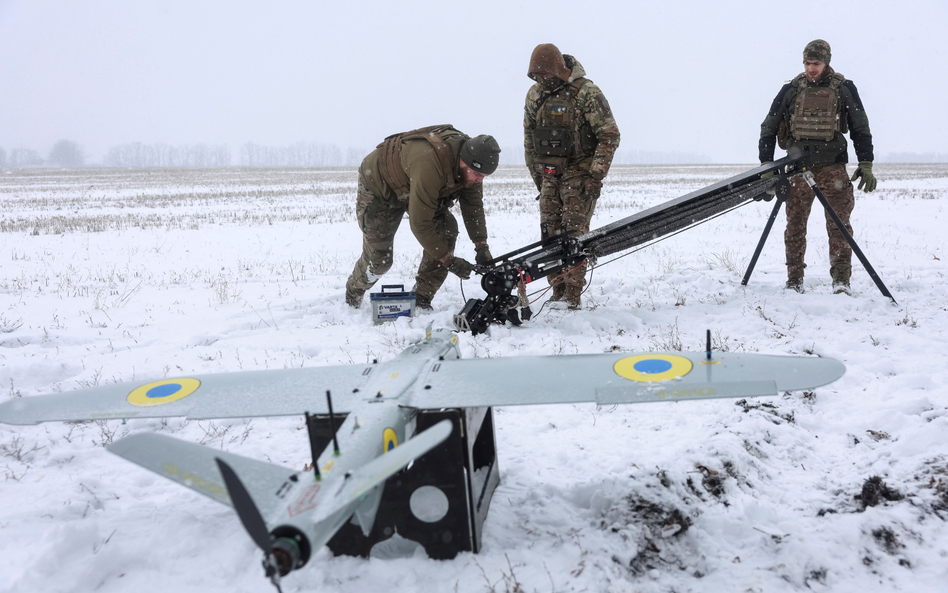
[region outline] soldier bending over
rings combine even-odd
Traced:
[[[355,308],[360,307],[364,294],[392,267],[394,237],[406,211],[412,232],[424,250],[416,278],[416,307],[430,310],[433,297],[450,272],[464,279],[470,278],[473,267],[472,263],[453,255],[458,235],[458,224],[449,209],[457,200],[469,236],[475,246],[477,264],[493,259],[487,241],[487,232],[483,206],[482,180],[498,167],[500,148],[494,138],[486,134],[471,138],[448,125],[439,125],[390,136],[363,160],[359,170],[356,217],[363,234],[363,251],[346,283],[346,303]]]

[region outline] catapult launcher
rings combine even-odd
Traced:
[[[597,259],[657,240],[696,225],[753,201],[769,201],[777,199],[757,248],[741,284],[746,285],[781,206],[790,193],[790,178],[795,175],[803,176],[884,295],[895,301],[829,204],[808,170],[809,154],[790,155],[740,174],[578,236],[562,233],[544,237],[539,241],[496,258],[475,268],[475,272],[482,275],[481,285],[486,294],[485,298],[468,300],[461,311],[453,317],[455,326],[459,331],[469,331],[476,335],[485,332],[490,324],[509,321],[516,326],[531,318],[532,313],[526,293],[526,284],[585,264],[595,265]]]

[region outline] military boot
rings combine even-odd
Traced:
[[[415,309],[419,310],[423,312],[429,312],[433,311],[432,302],[432,298],[427,296],[421,295],[416,295]]]
[[[793,290],[801,294],[805,293],[804,292],[803,277],[792,276],[788,278],[785,288],[789,290]]]
[[[565,284],[561,283],[553,286],[553,290],[552,295],[549,300],[554,302],[559,301],[564,301],[566,288]]]
[[[833,294],[845,294],[851,296],[850,280],[851,274],[851,266],[842,264],[831,266],[831,276],[833,280]]]
[[[568,286],[565,291],[565,299],[568,305],[568,310],[578,310],[581,306],[581,301],[582,287],[576,286]]]
[[[365,292],[366,291],[352,287],[347,281],[345,298],[348,305],[353,308],[357,309],[361,306]]]

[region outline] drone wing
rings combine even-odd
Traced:
[[[705,353],[674,352],[670,353],[628,353],[448,360],[433,366],[431,371],[417,383],[410,404],[418,408],[466,407],[593,402],[601,405],[715,398],[746,397],[776,395],[781,392],[811,389],[833,382],[845,374],[845,365],[831,358],[722,353],[715,353],[711,361]]]
[[[353,393],[370,377],[375,365],[335,366],[201,375],[160,380],[137,384],[129,383],[111,384],[74,392],[18,398],[0,404],[0,422],[8,424],[34,424],[42,422],[182,416],[195,419],[300,415],[307,411],[314,414],[328,413],[325,392],[332,391],[334,411],[347,413],[358,399]]]

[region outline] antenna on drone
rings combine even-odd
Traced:
[[[337,437],[331,398],[331,393],[328,389],[326,393],[329,414],[330,426],[333,437],[334,453],[335,457],[340,455],[340,450]]]
[[[312,465],[315,473],[314,477],[315,481],[321,481],[321,476],[318,464],[319,452],[316,445],[314,431],[313,433],[312,418],[308,412],[304,412],[308,433],[312,459]]]

